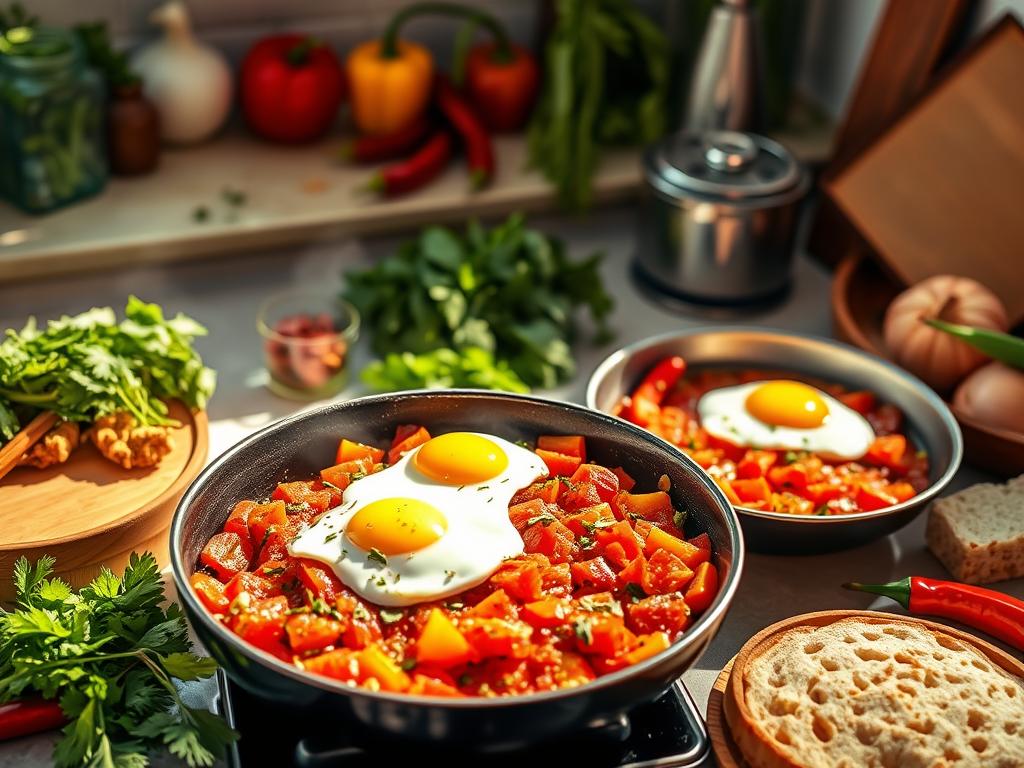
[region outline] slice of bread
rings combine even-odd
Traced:
[[[728,727],[746,762],[754,768],[930,768],[938,766],[991,766],[995,768],[1024,767],[1024,688],[1024,666],[1005,653],[956,630],[942,631],[935,623],[907,620],[885,613],[850,616],[845,612],[810,614],[816,621],[807,625],[793,624],[744,648],[736,659],[724,700]]]
[[[929,548],[957,580],[972,584],[985,584],[1024,576],[1024,474],[1004,484],[978,484],[935,502],[929,513],[926,537]]]

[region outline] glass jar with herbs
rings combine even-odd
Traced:
[[[0,36],[0,154],[4,159],[0,166],[0,190],[10,202],[30,213],[43,213],[96,193],[105,185],[108,173],[104,141],[105,88],[99,74],[86,64],[79,42],[71,31],[42,27],[17,27]]]

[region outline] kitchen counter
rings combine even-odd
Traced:
[[[398,240],[392,238],[367,241],[330,241],[302,248],[206,262],[146,266],[77,278],[59,278],[0,288],[0,327],[20,326],[29,313],[45,318],[106,304],[121,308],[129,292],[162,304],[168,312],[184,311],[208,326],[211,335],[198,343],[206,362],[219,371],[219,388],[209,407],[211,459],[254,430],[306,406],[278,398],[265,389],[260,343],[254,320],[259,303],[269,294],[287,287],[330,286],[347,267],[367,265],[393,249]],[[799,612],[829,609],[896,608],[886,600],[842,591],[838,585],[846,580],[887,581],[910,574],[946,577],[943,567],[925,550],[923,516],[896,534],[860,548],[821,556],[791,557],[748,555],[741,584],[723,626],[706,652],[682,678],[703,711],[716,674],[752,634],[778,620]],[[788,299],[774,308],[741,318],[677,315],[643,298],[630,276],[634,221],[631,209],[600,210],[585,218],[534,218],[531,223],[566,240],[574,257],[581,258],[596,249],[605,250],[604,279],[618,302],[612,324],[619,330],[617,340],[603,349],[588,345],[585,332],[576,349],[580,372],[570,384],[545,394],[582,403],[587,379],[599,360],[620,345],[676,328],[734,322],[830,336],[829,273],[805,258],[797,259],[794,289]],[[0,766],[47,766],[52,736],[40,736],[0,746]],[[988,478],[976,469],[963,468],[952,485],[952,490]],[[370,358],[365,339],[353,353],[350,363],[356,371]],[[999,585],[1006,591],[1024,598],[1024,579]],[[343,398],[360,392],[355,375]]]

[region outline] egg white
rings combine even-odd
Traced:
[[[824,392],[816,390],[828,407],[828,415],[819,427],[803,428],[770,425],[756,418],[747,411],[745,404],[748,396],[765,382],[756,381],[745,384],[715,389],[704,394],[697,403],[697,409],[702,427],[710,434],[722,440],[748,448],[811,451],[828,458],[843,460],[858,459],[866,453],[875,437],[872,427],[863,416]]]
[[[450,596],[481,583],[496,571],[503,560],[523,553],[523,539],[508,518],[508,503],[517,491],[549,473],[544,461],[533,452],[496,436],[478,433],[498,445],[508,458],[508,466],[497,476],[481,483],[456,486],[442,484],[422,474],[411,462],[419,447],[385,469],[357,480],[344,490],[341,504],[324,514],[316,524],[300,533],[289,545],[291,555],[315,559],[328,565],[343,583],[365,599],[382,606],[405,606]],[[388,556],[386,565],[371,557],[344,533],[349,520],[363,507],[378,500],[397,497],[418,499],[439,509],[447,520],[447,531],[437,541],[418,551]]]

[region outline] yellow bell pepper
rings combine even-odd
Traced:
[[[394,40],[393,55],[389,56],[383,48],[388,40],[372,40],[361,44],[351,51],[346,64],[353,115],[357,126],[362,133],[368,135],[384,135],[397,132],[415,121],[427,107],[433,81],[433,58],[427,49],[418,44],[403,40]]]

